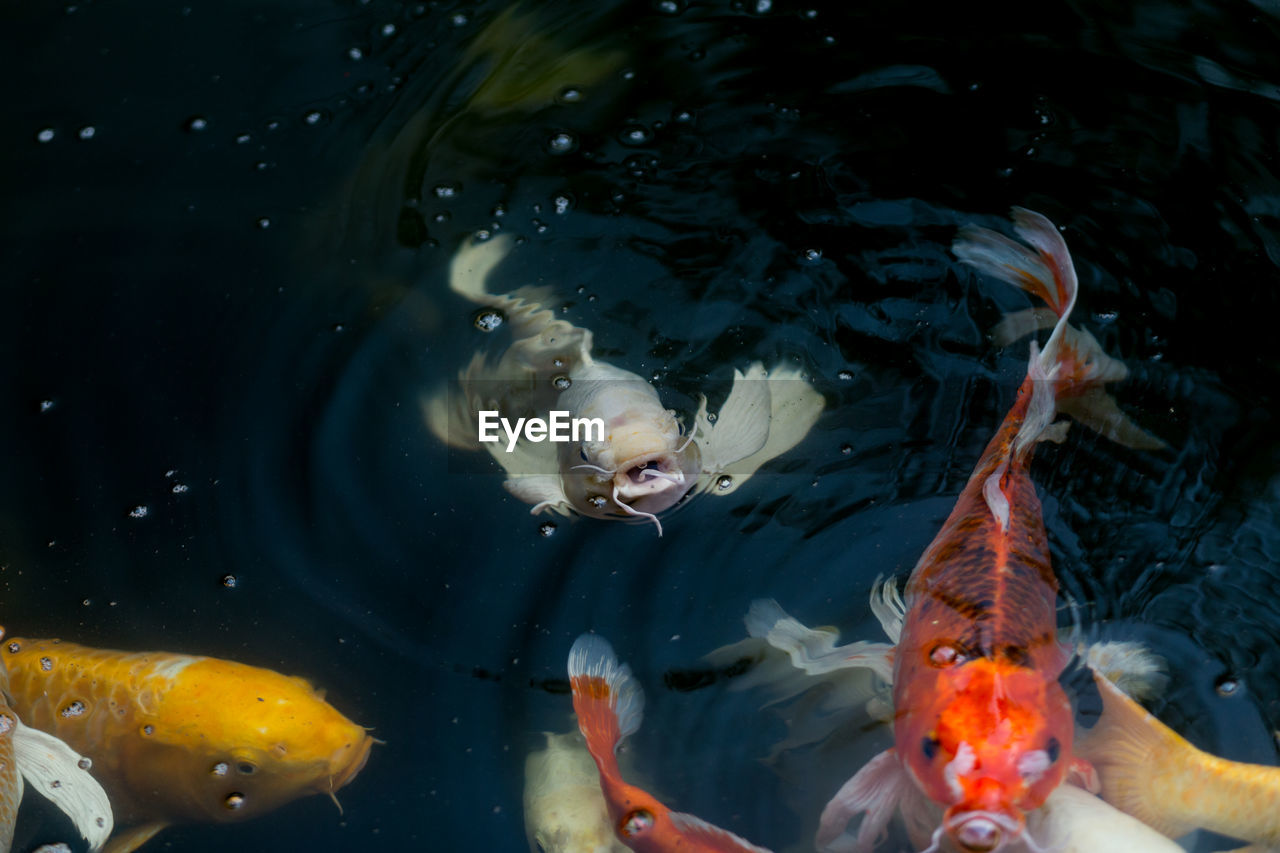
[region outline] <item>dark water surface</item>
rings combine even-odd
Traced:
[[[1058,574],[1087,624],[1149,639],[1176,673],[1159,714],[1197,743],[1230,757],[1275,764],[1280,712],[1280,450],[1275,427],[1280,297],[1280,8],[1269,2],[1074,3],[994,6],[820,3],[270,3],[234,2],[11,4],[4,12],[3,330],[0,525],[4,625],[14,634],[219,655],[310,677],[342,711],[386,740],[335,807],[316,796],[244,826],[168,830],[156,848],[522,850],[521,769],[538,731],[571,726],[563,673],[569,644],[588,628],[608,636],[649,693],[633,757],[666,800],[775,849],[803,842],[807,818],[834,789],[796,794],[758,761],[782,730],[753,697],[691,676],[705,651],[738,638],[750,600],[772,595],[804,621],[879,640],[865,602],[876,575],[907,573],[944,518],[1026,369],[1026,343],[998,351],[985,336],[1002,311],[1027,306],[1019,295],[956,267],[947,249],[959,223],[1001,224],[1014,203],[1043,212],[1064,228],[1082,280],[1077,319],[1133,369],[1120,403],[1171,447],[1135,454],[1079,429],[1035,460]],[[594,330],[597,355],[647,376],[687,415],[698,392],[724,393],[732,366],[787,361],[808,370],[828,407],[806,441],[728,498],[701,497],[652,526],[557,519],[551,536],[506,492],[487,457],[447,454],[425,430],[419,404],[487,341],[445,281],[448,258],[464,236],[497,228],[528,240],[498,286],[549,285],[570,322]],[[860,749],[882,749],[888,733],[871,732]],[[48,841],[38,814],[24,838]]]

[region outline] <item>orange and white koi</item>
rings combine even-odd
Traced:
[[[226,660],[161,652],[131,653],[94,649],[62,641],[10,638],[0,648],[0,658],[8,667],[14,709],[29,725],[59,737],[92,760],[92,772],[108,792],[122,830],[108,842],[107,853],[129,853],[167,826],[178,823],[239,821],[262,814],[302,796],[316,792],[331,796],[361,771],[374,739],[323,700],[323,695],[303,679]]]
[[[506,473],[505,489],[532,506],[531,513],[550,512],[607,519],[648,520],[662,533],[658,515],[680,503],[686,496],[706,492],[723,497],[736,489],[764,464],[802,441],[824,407],[824,401],[795,368],[781,366],[768,371],[758,361],[743,372],[735,370],[731,391],[717,415],[709,414],[704,396],[691,425],[682,425],[675,412],[664,406],[657,391],[644,377],[591,356],[593,332],[569,323],[541,304],[548,298],[542,289],[522,288],[510,294],[490,294],[486,279],[511,250],[512,238],[500,234],[485,241],[471,241],[459,249],[451,264],[450,287],[454,292],[497,313],[511,329],[512,342],[495,362],[478,352],[459,377],[456,391],[441,390],[422,404],[429,428],[443,443],[466,449],[487,449]],[[553,411],[563,413],[567,424],[599,420],[604,433],[575,429],[564,442],[517,436],[519,424],[535,418],[547,423]],[[500,412],[509,436],[506,441],[479,441],[479,420],[483,411]]]
[[[1205,829],[1272,849],[1280,848],[1280,768],[1225,760],[1200,750],[1158,720],[1103,675],[1094,676],[1104,703],[1098,723],[1082,737],[1076,752],[1095,765],[1101,782],[1101,795],[1106,801],[1173,839],[1196,829]]]
[[[643,693],[627,665],[618,662],[609,643],[597,635],[583,634],[574,644],[569,654],[568,669],[579,726],[597,768],[610,819],[618,839],[630,849],[639,853],[770,853],[734,834],[692,815],[671,810],[646,791],[623,780],[615,752],[623,739],[638,730],[643,714]]]
[[[810,672],[850,665],[844,658],[852,654],[860,667],[880,653],[882,671],[891,667],[894,746],[874,758],[841,788],[824,810],[817,835],[818,848],[852,844],[855,850],[870,851],[896,810],[902,810],[909,828],[919,828],[936,803],[946,808],[928,849],[939,850],[943,834],[964,851],[993,851],[1021,839],[1034,850],[1037,844],[1025,834],[1027,812],[1039,807],[1072,770],[1090,787],[1097,783],[1090,766],[1072,755],[1074,724],[1071,706],[1058,678],[1071,655],[1056,635],[1056,579],[1052,570],[1039,499],[1028,469],[1038,442],[1062,439],[1066,425],[1053,420],[1060,410],[1115,440],[1134,447],[1155,448],[1163,444],[1132,424],[1101,387],[1126,375],[1124,365],[1107,357],[1092,336],[1067,324],[1077,293],[1076,277],[1064,240],[1046,217],[1015,207],[1014,230],[1031,248],[984,228],[963,228],[953,248],[962,262],[1041,297],[1052,312],[1027,311],[1005,324],[1005,330],[1052,323],[1053,329],[1042,352],[1033,342],[1029,367],[1014,404],[984,452],[947,520],[915,567],[906,585],[905,618],[898,630],[879,614],[897,647],[836,649],[830,635],[803,649],[804,665]],[[846,824],[857,815],[864,816],[852,843],[845,836]],[[883,595],[882,611],[891,612],[897,588]]]

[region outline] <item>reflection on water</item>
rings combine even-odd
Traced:
[[[1013,203],[1043,211],[1064,227],[1083,281],[1079,317],[1134,373],[1116,393],[1171,449],[1136,455],[1079,430],[1035,460],[1057,572],[1086,625],[1148,638],[1179,675],[1158,710],[1174,726],[1239,758],[1273,763],[1280,720],[1274,559],[1280,548],[1274,424],[1277,229],[1275,17],[1260,4],[1073,3],[1014,20],[965,8],[824,3],[402,4],[158,6],[142,25],[96,3],[14,9],[13,26],[42,34],[5,53],[12,91],[6,157],[4,440],[11,450],[0,515],[6,626],[27,636],[62,636],[92,645],[204,652],[310,677],[344,713],[386,741],[342,796],[343,814],[317,796],[243,827],[173,830],[175,847],[255,846],[524,850],[520,794],[524,753],[571,725],[563,662],[574,636],[594,628],[610,638],[650,694],[632,757],[666,800],[774,849],[800,843],[828,790],[793,790],[759,762],[781,727],[721,679],[698,689],[662,690],[663,674],[697,669],[702,653],[742,635],[740,617],[754,597],[775,596],[806,621],[836,623],[846,636],[878,638],[865,598],[875,576],[908,572],[948,511],[1025,369],[1025,345],[996,350],[987,330],[1024,300],[956,269],[947,248],[959,223],[999,224]],[[559,519],[550,534],[499,486],[500,471],[481,456],[460,465],[427,433],[417,401],[482,345],[472,306],[448,291],[445,268],[462,239],[482,229],[525,240],[510,281],[548,288],[565,320],[595,332],[595,352],[650,379],[671,405],[728,393],[726,366],[787,361],[804,369],[827,406],[807,440],[725,500],[692,502],[652,527]],[[868,755],[884,746],[881,731],[844,747]],[[55,823],[37,813],[26,840]]]

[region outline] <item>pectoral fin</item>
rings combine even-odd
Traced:
[[[511,494],[521,500],[532,505],[531,514],[537,514],[545,510],[564,515],[570,515],[572,506],[563,489],[559,475],[537,474],[513,476],[503,482],[503,487]]]
[[[81,764],[83,758],[58,738],[27,726],[18,721],[14,733],[15,756],[19,770],[32,787],[52,802],[68,816],[93,850],[100,850],[113,830],[113,818],[110,803],[102,787]]]
[[[130,853],[140,847],[169,825],[161,822],[156,822],[130,827],[123,830],[115,835],[106,846],[104,853]]]
[[[916,789],[893,749],[888,749],[874,757],[843,785],[823,810],[814,844],[820,852],[835,849],[870,853],[901,803],[920,799],[912,796]],[[846,828],[852,819],[860,814],[864,815],[853,839],[847,837]]]
[[[767,373],[756,362],[745,375],[735,372],[735,384],[713,428],[699,410],[699,438],[711,430],[702,446],[704,477],[699,489],[707,489],[716,484],[712,494],[723,495],[731,493],[754,474],[761,466],[791,449],[807,435],[825,405],[825,399],[807,383],[798,369],[781,367]],[[721,474],[729,474],[729,482],[717,482]]]

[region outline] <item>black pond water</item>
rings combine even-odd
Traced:
[[[312,678],[339,708],[386,740],[342,797],[344,814],[318,796],[241,827],[172,829],[153,844],[174,848],[522,850],[522,764],[539,731],[570,727],[562,670],[571,640],[589,628],[609,637],[649,692],[645,724],[632,745],[637,764],[668,800],[775,849],[795,844],[828,791],[794,792],[758,760],[782,731],[755,698],[693,673],[703,652],[739,637],[750,600],[772,595],[804,620],[878,639],[865,601],[875,576],[907,573],[952,503],[1025,370],[1026,344],[997,351],[985,335],[1001,313],[1027,301],[956,266],[946,250],[959,223],[1001,224],[1014,203],[1042,211],[1064,228],[1082,278],[1079,320],[1133,370],[1120,402],[1171,446],[1164,453],[1131,453],[1080,430],[1036,458],[1056,569],[1086,623],[1150,639],[1177,675],[1158,713],[1198,743],[1234,758],[1276,762],[1280,457],[1274,422],[1280,289],[1280,9],[1268,2],[1007,5],[689,2],[565,3],[215,2],[10,4],[3,14],[3,343],[0,505],[4,622],[11,632],[127,649],[164,648],[230,657]],[[473,307],[447,292],[446,262],[463,237],[496,228],[528,240],[500,283],[548,285],[568,320],[594,330],[598,355],[646,375],[683,411],[701,390],[723,394],[731,368],[758,360],[802,365],[828,402],[807,441],[728,498],[702,497],[652,526],[557,519],[551,534],[505,491],[486,457],[449,455],[424,430],[419,402],[489,340],[472,326]],[[32,843],[53,831],[37,811],[24,831]],[[869,731],[860,749],[882,749],[888,735]]]

